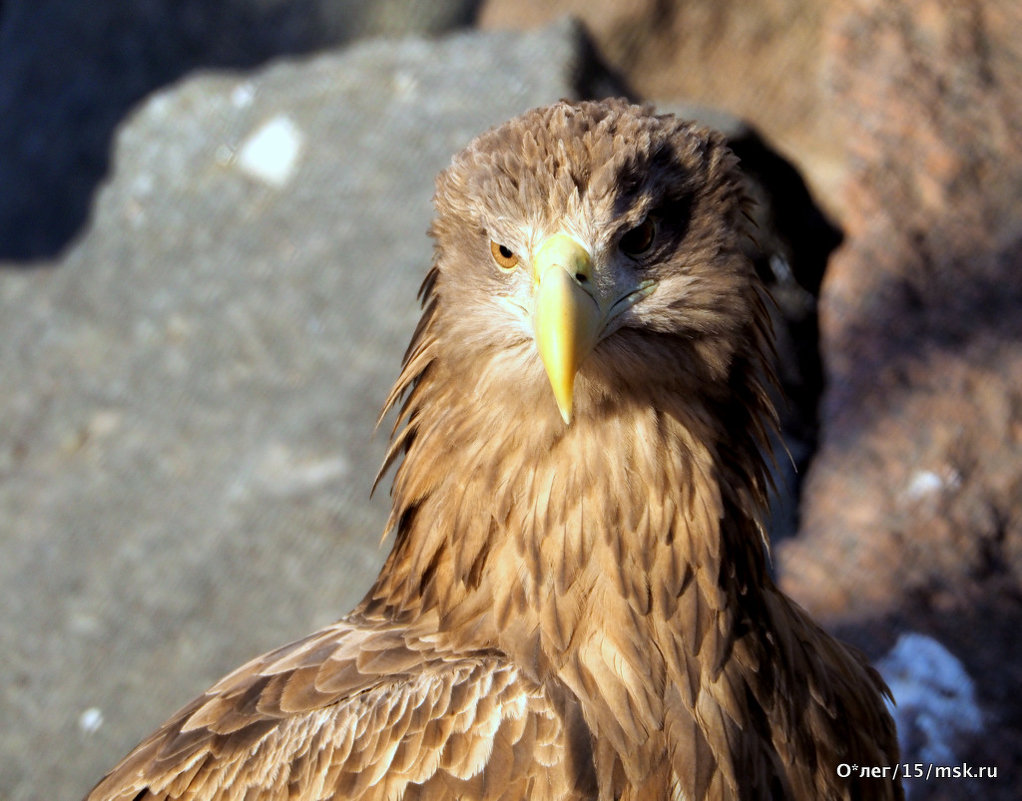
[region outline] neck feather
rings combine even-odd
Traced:
[[[620,398],[591,406],[566,427],[551,407],[514,426],[506,405],[471,402],[454,373],[429,356],[433,346],[428,341],[407,358],[427,364],[409,387],[389,461],[405,453],[395,479],[391,526],[397,542],[366,605],[391,615],[416,615],[433,609],[449,628],[473,633],[480,641],[464,645],[507,647],[531,625],[526,640],[537,665],[556,669],[585,634],[619,622],[600,614],[672,619],[690,586],[699,585],[699,606],[725,614],[730,594],[768,582],[759,520],[765,475],[756,433],[736,439],[735,431],[763,431],[749,410],[735,420],[735,409],[707,408],[708,399],[680,401],[672,392],[633,403]],[[757,399],[761,412],[768,409],[757,386],[746,394]],[[738,409],[748,410],[741,397],[728,402]]]
[[[887,720],[887,741],[879,744],[848,722],[861,710],[881,710],[882,683],[860,660],[825,635],[772,587],[760,525],[768,474],[762,456],[774,417],[758,375],[763,373],[759,352],[732,355],[724,381],[692,381],[709,391],[638,383],[613,398],[585,392],[572,424],[564,426],[537,376],[514,387],[498,383],[495,368],[466,382],[467,366],[446,363],[430,325],[434,307],[429,304],[388,407],[404,397],[386,467],[399,459],[390,525],[396,543],[377,582],[355,615],[407,623],[410,638],[426,634],[431,644],[461,653],[497,649],[537,682],[568,689],[593,733],[595,770],[611,796],[626,785],[652,788],[647,797],[753,797],[769,775],[784,792],[803,787],[798,797],[823,797],[834,780],[832,765],[854,753],[862,763],[880,764],[897,749]]]

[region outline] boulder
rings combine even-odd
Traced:
[[[805,486],[801,533],[777,552],[782,585],[813,613],[877,653],[897,630],[915,630],[934,637],[962,662],[975,681],[989,727],[975,743],[975,764],[994,764],[1010,777],[1022,768],[1022,642],[1015,633],[1022,624],[1022,170],[1022,8],[1013,0],[892,2],[859,1],[834,7],[828,30],[830,101],[842,116],[849,171],[842,204],[846,241],[828,267],[820,299],[821,340],[827,387],[821,410],[821,444]],[[1018,790],[1009,779],[977,787],[946,782],[913,790],[913,798],[1015,798]]]
[[[652,0],[482,0],[479,11],[480,27],[528,29],[570,13],[584,23],[609,65],[623,76],[638,95],[662,102],[684,100],[722,109],[752,124],[783,156],[794,163],[815,191],[828,205],[842,173],[840,131],[833,128],[834,116],[824,101],[820,75],[824,60],[824,24],[830,4],[825,0],[764,0],[755,4],[739,0],[686,0],[680,3]]]

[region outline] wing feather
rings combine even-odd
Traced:
[[[566,760],[564,753],[591,735],[577,730],[583,717],[576,712],[566,724],[565,707],[577,702],[556,687],[541,687],[524,678],[506,657],[494,651],[463,653],[442,650],[432,637],[429,644],[407,640],[400,629],[344,622],[250,662],[183,709],[104,778],[87,797],[87,801],[162,799],[169,801],[234,801],[252,797],[304,801],[332,798],[390,801],[405,797],[439,798],[453,788],[462,799],[516,798],[514,788],[543,787],[542,798],[581,799],[591,781],[592,755],[580,770],[576,759]]]

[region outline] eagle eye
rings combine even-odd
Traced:
[[[636,257],[645,253],[652,247],[657,231],[656,222],[648,216],[638,225],[625,233],[619,241],[619,246],[622,252],[631,257]]]
[[[505,270],[510,270],[517,266],[519,259],[517,255],[509,247],[491,240],[491,252],[494,259],[498,266]]]

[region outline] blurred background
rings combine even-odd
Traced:
[[[385,556],[386,485],[368,497],[387,436],[372,429],[417,317],[415,294],[432,254],[427,235],[433,177],[473,135],[530,107],[563,99],[627,94],[724,129],[753,181],[763,238],[753,257],[776,297],[785,438],[797,470],[785,475],[774,518],[774,568],[781,585],[831,630],[865,649],[896,691],[905,761],[996,767],[998,778],[913,782],[911,799],[1015,799],[1022,762],[1022,349],[1022,6],[1015,0],[634,0],[361,0],[133,0],[0,0],[0,723],[0,800],[76,798],[176,708],[244,660],[338,618],[359,600]]]

